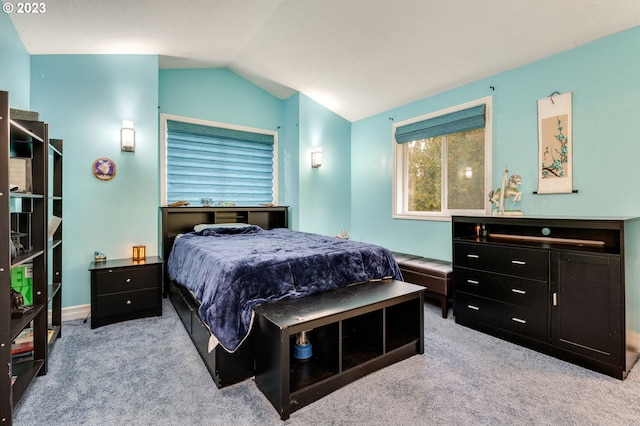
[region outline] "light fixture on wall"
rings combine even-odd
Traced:
[[[471,179],[473,175],[472,168],[470,167],[466,167],[465,170],[464,175],[466,179]]]
[[[311,164],[313,168],[318,168],[322,166],[322,148],[320,147],[315,147],[312,152],[311,155]]]
[[[121,135],[121,150],[127,152],[134,152],[135,146],[135,134],[134,125],[133,121],[128,120],[124,120],[122,124]]]

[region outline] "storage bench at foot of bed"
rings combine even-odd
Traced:
[[[261,305],[254,308],[255,315],[256,384],[280,414],[282,420],[289,418],[290,413],[312,402],[363,376],[414,355],[424,353],[424,334],[423,287],[400,281],[389,280],[355,285],[298,299],[292,299]],[[304,360],[294,358],[293,353],[296,336],[302,332],[307,332],[311,346],[311,356]]]
[[[233,353],[228,352],[218,345],[213,351],[208,352],[208,346],[210,334],[209,330],[200,319],[198,313],[198,306],[187,289],[172,282],[169,288],[171,301],[194,345],[218,388],[228,386],[246,380],[254,375],[253,333],[251,333],[239,348]]]

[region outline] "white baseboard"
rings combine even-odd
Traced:
[[[79,305],[62,308],[61,314],[61,318],[62,322],[72,320],[80,319],[84,319],[88,317],[90,313],[90,309],[91,305],[89,304],[85,304],[83,305]],[[51,314],[51,312],[48,313]]]

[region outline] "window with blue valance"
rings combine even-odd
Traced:
[[[431,118],[402,126],[396,128],[395,137],[397,143],[404,143],[439,136],[467,131],[473,130],[485,127],[485,105],[479,105],[474,107]]]
[[[274,157],[275,147],[274,135],[270,133],[261,133],[171,120],[167,120],[167,156],[166,161],[167,203],[178,201],[187,201],[194,205],[201,205],[201,198],[209,198],[213,202],[232,202],[243,206],[274,203],[275,161]]]

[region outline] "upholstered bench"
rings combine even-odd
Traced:
[[[393,252],[394,256],[399,266],[403,276],[404,281],[424,286],[426,289],[425,296],[429,297],[433,297],[439,300],[441,305],[443,319],[448,317],[449,299],[453,293],[453,271],[451,262],[402,253]]]

